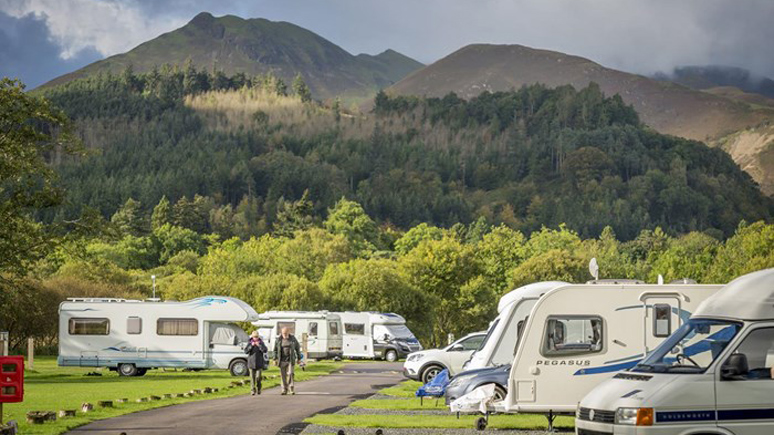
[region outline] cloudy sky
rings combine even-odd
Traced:
[[[674,66],[713,64],[738,66],[774,78],[774,0],[167,0],[0,0],[0,76],[18,77],[32,87],[101,58],[126,51],[147,40],[183,25],[199,12],[208,11],[217,16],[226,14],[289,21],[316,32],[353,53],[376,53],[392,48],[428,64],[469,43],[515,43],[580,55],[614,68],[646,74],[671,70]]]

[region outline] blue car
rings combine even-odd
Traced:
[[[489,367],[462,372],[453,377],[446,388],[445,397],[445,401],[448,406],[454,400],[472,391],[477,387],[488,384],[495,384],[495,401],[499,401],[504,399],[507,393],[507,387],[511,364],[493,367]]]

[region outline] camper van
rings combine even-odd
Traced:
[[[774,434],[774,269],[767,269],[737,278],[699,306],[692,317],[641,362],[597,386],[580,401],[576,417],[577,433],[581,435],[601,434],[748,435]]]
[[[169,302],[97,298],[71,298],[59,305],[59,351],[58,362],[59,366],[106,367],[124,376],[142,376],[150,368],[166,367],[200,369],[227,369],[235,376],[247,375],[247,364],[243,348],[248,339],[246,333],[233,322],[247,322],[256,320],[259,316],[249,305],[237,298],[209,296],[182,302]]]
[[[395,361],[406,356],[410,353],[422,350],[422,346],[406,325],[405,319],[400,315],[393,313],[363,312],[338,312],[344,328],[343,343],[343,352],[345,357],[352,358],[365,358],[369,359],[382,358],[390,362]]]
[[[552,289],[569,283],[558,281],[549,281],[533,283],[513,290],[502,297],[498,304],[498,315],[490,325],[486,337],[477,351],[473,353],[469,361],[463,366],[463,370],[472,370],[508,364],[512,363],[516,350],[517,338],[534,305],[541,296]]]
[[[258,320],[252,323],[258,328],[259,333],[266,342],[270,352],[273,353],[275,341],[280,334],[282,328],[287,327],[294,336],[301,342],[306,334],[306,351],[305,358],[320,359],[327,359],[342,358],[342,327],[340,317],[336,314],[325,311],[316,312],[302,311],[269,311],[259,315]]]
[[[556,414],[573,414],[579,400],[594,387],[617,372],[634,366],[685,323],[700,303],[717,292],[722,286],[689,284],[648,285],[637,281],[614,281],[602,280],[581,284],[559,286],[545,293],[535,304],[526,322],[518,343],[509,378],[506,399],[495,406],[497,410],[505,412],[547,414],[550,424]]]

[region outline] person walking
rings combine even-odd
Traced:
[[[282,395],[290,394],[294,396],[294,367],[297,362],[300,363],[303,357],[300,350],[300,345],[297,339],[290,333],[287,327],[281,328],[281,335],[276,339],[274,350],[274,358],[275,362],[280,368],[282,387]]]
[[[244,352],[248,355],[248,361],[247,361],[250,379],[251,379],[251,395],[260,395],[262,387],[262,372],[267,362],[263,359],[267,351],[267,348],[257,331],[253,331]]]

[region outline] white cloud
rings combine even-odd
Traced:
[[[86,48],[93,48],[102,55],[107,56],[126,51],[141,43],[162,33],[179,27],[187,21],[186,17],[174,17],[167,14],[158,16],[147,16],[139,4],[134,1],[100,0],[0,0],[0,11],[16,18],[32,15],[45,22],[49,30],[52,41],[61,47],[60,57],[65,60],[73,57]]]

